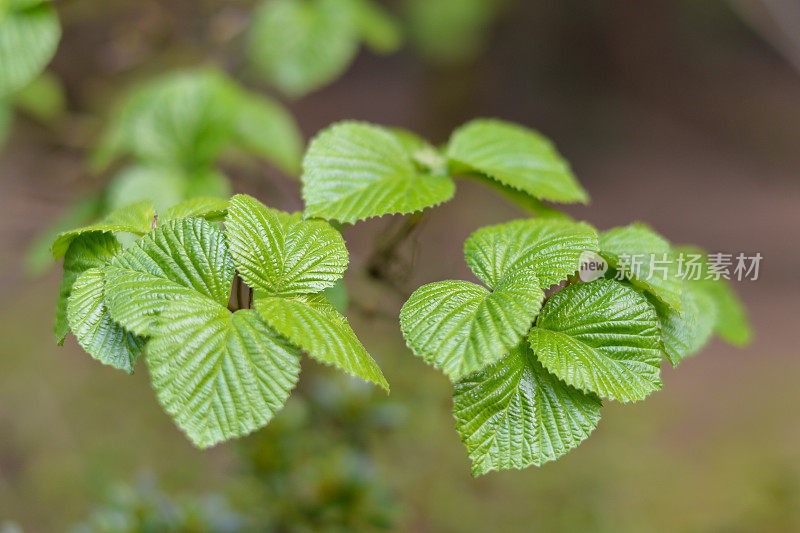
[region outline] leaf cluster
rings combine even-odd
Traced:
[[[342,235],[327,222],[269,208],[249,196],[237,195],[229,201],[212,198],[196,198],[169,208],[160,219],[151,202],[145,201],[117,210],[98,223],[59,235],[52,248],[56,256],[64,255],[64,277],[59,297],[56,334],[60,343],[70,330],[83,348],[95,359],[130,373],[141,356],[146,360],[156,394],[164,409],[195,444],[203,448],[248,433],[265,425],[286,401],[299,376],[301,353],[389,390],[380,369],[357,338],[344,316],[320,293],[340,281],[350,259]],[[232,305],[243,282],[253,290],[250,306],[238,308]],[[137,239],[124,249],[118,237],[125,233]]]
[[[528,467],[554,460],[579,444],[598,426],[602,400],[639,401],[661,388],[660,361],[666,358],[674,365],[701,349],[714,331],[733,344],[745,344],[751,335],[742,304],[723,280],[682,281],[673,268],[662,278],[645,269],[618,276],[622,254],[653,253],[677,254],[677,249],[647,226],[637,223],[599,233],[586,223],[541,218],[523,220],[482,228],[467,238],[464,248],[467,265],[486,287],[463,281],[442,281],[419,287],[403,306],[400,317],[402,331],[410,350],[433,366],[442,369],[454,383],[454,411],[456,427],[472,461],[475,476],[493,470]],[[582,283],[576,275],[585,252],[600,253],[611,265],[604,278]]]
[[[747,343],[751,334],[744,308],[726,281],[711,279],[705,258],[697,282],[680,277],[674,258],[688,248],[674,246],[648,226],[636,223],[599,232],[588,223],[575,221],[542,202],[587,202],[588,196],[552,143],[538,132],[500,120],[478,118],[457,129],[440,149],[409,131],[350,121],[334,124],[313,138],[301,163],[305,212],[290,214],[268,208],[249,196],[237,195],[229,201],[203,197],[169,208],[159,220],[152,202],[143,201],[115,211],[96,224],[61,234],[52,245],[56,257],[64,256],[64,279],[60,293],[56,334],[60,342],[70,329],[87,352],[104,363],[131,372],[138,357],[144,353],[160,403],[194,442],[203,447],[250,432],[266,424],[284,402],[298,379],[300,352],[388,390],[386,379],[338,309],[322,294],[339,282],[350,260],[341,234],[326,219],[347,223],[388,214],[417,212],[452,198],[456,176],[473,178],[503,193],[538,216],[478,229],[464,243],[465,261],[479,283],[450,279],[421,286],[405,302],[398,318],[407,344],[414,354],[445,373],[452,380],[455,424],[473,462],[473,473],[543,464],[556,459],[584,441],[599,423],[603,401],[638,402],[661,388],[660,367],[664,358],[674,365],[701,349],[714,333],[737,346]],[[587,254],[601,255],[609,267],[602,278],[583,283],[577,275]],[[662,273],[645,263],[641,269],[629,269],[623,258],[637,254],[673,259]],[[243,283],[254,290],[247,306],[229,304]],[[119,235],[135,236],[133,244],[123,249]]]

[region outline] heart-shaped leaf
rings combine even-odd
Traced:
[[[171,303],[163,309],[148,345],[146,359],[159,402],[191,440],[202,449],[231,438],[241,437],[265,425],[284,404],[297,381],[300,371],[299,356],[296,349],[268,328],[253,310],[240,310],[232,313],[218,303],[197,294]]]
[[[106,296],[109,311],[114,319],[130,330],[140,335],[147,336],[157,321],[157,316],[170,300],[180,300],[197,295],[202,295],[223,306],[227,304],[230,294],[234,271],[233,264],[223,233],[206,220],[194,218],[172,220],[159,227],[116,256],[103,270],[107,285]]]
[[[640,400],[661,387],[659,362],[661,358],[659,321],[654,309],[640,292],[612,280],[600,279],[592,282],[568,286],[554,295],[548,300],[529,335],[530,344],[539,361],[551,372],[568,384],[584,391],[597,393],[600,397],[626,402]]]
[[[588,202],[588,195],[574,177],[567,162],[561,157],[550,141],[537,132],[512,123],[491,119],[478,119],[469,122],[453,133],[447,146],[447,157],[465,170],[478,172],[539,199],[565,203]]]
[[[454,411],[457,429],[473,463],[473,475],[481,475],[493,470],[515,468],[520,469],[554,460],[579,444],[596,428],[600,418],[601,401],[593,394],[587,394],[565,384],[541,365],[524,341],[501,361],[456,383],[454,394]]]
[[[252,287],[260,289],[271,295],[287,296],[318,292],[335,284],[342,276],[347,267],[349,256],[342,237],[329,223],[319,220],[303,220],[300,214],[291,215],[265,206],[253,198],[245,195],[237,195],[230,200],[228,216],[226,220],[226,232],[236,267],[243,279]]]
[[[303,162],[303,195],[308,215],[350,223],[376,216],[414,212],[450,200],[456,188],[451,178],[444,174],[434,174],[419,170],[406,144],[402,143],[394,133],[388,129],[361,122],[340,122],[324,130],[311,141]]]

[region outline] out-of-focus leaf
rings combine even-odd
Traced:
[[[402,31],[397,21],[372,0],[349,0],[355,16],[357,30],[365,43],[373,52],[384,54],[396,51],[402,44]]]
[[[406,4],[410,39],[424,58],[434,63],[449,65],[465,64],[475,60],[485,46],[488,30],[495,17],[500,0],[408,0]]]
[[[88,194],[83,196],[74,204],[47,226],[33,241],[25,251],[24,261],[26,274],[32,277],[40,276],[55,264],[52,251],[52,244],[59,234],[68,230],[79,226],[95,218],[101,213],[102,203],[100,196],[96,194]]]
[[[130,154],[143,161],[164,166],[187,168],[209,166],[220,154],[231,138],[236,113],[236,93],[222,73],[210,68],[168,74],[151,81],[134,90],[121,105],[95,155],[95,162],[101,169],[120,156]]]
[[[1,151],[10,134],[13,123],[13,110],[6,100],[0,100],[0,151]]]
[[[59,79],[53,73],[45,72],[23,88],[14,94],[13,99],[16,107],[43,122],[49,122],[59,117],[64,112],[66,105],[64,89]]]
[[[610,229],[600,234],[600,254],[606,258],[611,266],[619,270],[635,284],[648,290],[663,302],[677,310],[681,310],[681,293],[684,286],[678,276],[678,265],[669,242],[645,224],[635,223],[629,225]]]
[[[255,13],[249,32],[249,56],[256,69],[272,84],[285,94],[294,97],[300,97],[329,83],[340,75],[355,57],[358,47],[358,31],[350,0],[274,0],[262,4]]]
[[[263,157],[288,175],[295,176],[299,175],[303,146],[303,138],[293,117],[284,107],[269,98],[259,95],[243,94],[238,98],[236,118],[234,122],[233,143],[248,152]]]
[[[61,29],[55,9],[49,1],[15,0],[4,0],[0,5],[0,98],[11,94],[22,88],[42,72],[55,53],[61,34]]]
[[[184,199],[189,177],[180,169],[161,166],[147,165],[133,165],[122,170],[112,179],[107,189],[106,198],[108,208],[114,210],[139,201],[152,201],[157,212],[162,213],[170,206],[178,203]]]
[[[694,283],[686,281],[682,294],[681,312],[675,310],[648,293],[648,297],[656,310],[661,326],[661,335],[666,356],[674,367],[682,360],[700,350],[711,337],[717,318],[717,310],[713,299]]]

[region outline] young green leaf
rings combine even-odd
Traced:
[[[610,229],[600,234],[600,254],[615,268],[621,272],[636,285],[651,291],[658,299],[677,310],[681,310],[681,294],[683,285],[677,274],[677,265],[669,242],[646,225],[641,223],[634,223],[629,225]]]
[[[311,142],[303,162],[303,194],[307,214],[348,223],[386,214],[411,213],[449,200],[455,192],[455,185],[449,176],[419,172],[411,155],[391,130],[365,123],[348,121],[335,124],[317,135]]]
[[[665,353],[671,364],[675,366],[683,359],[699,351],[710,338],[717,319],[717,310],[712,298],[697,287],[694,283],[686,282],[682,294],[681,312],[677,311],[655,298],[646,294],[657,312],[661,326],[661,332]]]
[[[241,310],[231,313],[221,304],[196,294],[179,301],[172,302],[164,308],[148,344],[146,359],[159,402],[196,446],[206,448],[225,440],[243,436],[267,424],[277,411],[281,409],[298,379],[300,368],[297,350],[268,328],[253,310]]]
[[[208,197],[195,197],[177,204],[167,209],[164,217],[165,221],[182,218],[194,217],[203,218],[209,221],[221,221],[227,216],[228,200],[220,198]]]
[[[64,272],[60,288],[56,314],[56,321],[54,329],[58,345],[62,344],[70,329],[67,317],[67,307],[68,299],[71,294],[74,282],[81,273],[91,268],[103,266],[121,249],[121,245],[112,234],[103,232],[90,232],[81,235],[74,239],[65,253],[63,268]]]
[[[219,155],[231,138],[236,108],[236,95],[222,73],[212,69],[199,69],[168,74],[147,83],[130,94],[123,103],[113,120],[95,155],[96,163],[101,169],[120,156],[130,154],[143,161],[169,167],[191,168],[210,165]]]
[[[349,256],[342,237],[329,223],[319,220],[303,220],[299,213],[292,215],[269,208],[248,195],[236,195],[229,201],[229,212],[226,221],[226,232],[236,267],[242,277],[250,286],[267,292],[272,295],[286,296],[318,292],[332,285],[341,278],[347,267]]]
[[[551,297],[546,303],[529,336],[531,347],[543,366],[568,384],[587,392],[593,392],[602,397],[626,402],[640,400],[661,387],[659,362],[661,358],[659,321],[654,309],[639,292],[612,280],[601,279],[591,282],[568,286]]]
[[[594,394],[587,394],[565,384],[541,365],[525,342],[511,350],[509,355],[497,363],[456,383],[454,394],[454,410],[457,430],[473,462],[472,475],[481,475],[490,471],[514,468],[520,469],[554,460],[580,444],[598,425],[602,403]]]
[[[249,56],[253,64],[270,83],[289,96],[300,97],[329,83],[340,75],[355,57],[358,47],[358,35],[353,10],[348,2],[341,0],[277,0],[263,3],[256,11],[249,31]]]
[[[351,6],[355,19],[356,29],[367,46],[373,51],[380,54],[386,54],[397,50],[402,45],[402,31],[397,21],[372,0],[346,0]]]
[[[674,254],[682,259],[684,274],[688,281],[688,285],[697,292],[705,295],[713,302],[715,319],[714,332],[727,342],[736,346],[743,346],[748,344],[752,338],[753,332],[744,304],[733,289],[730,282],[720,276],[718,280],[710,268],[707,252],[695,246],[680,246],[675,248]]]
[[[113,176],[105,192],[105,201],[108,208],[113,210],[121,208],[135,202],[148,200],[153,202],[156,212],[160,213],[170,206],[177,204],[184,199],[187,186],[191,178],[188,173],[179,168],[148,164],[133,164],[122,169]]]
[[[68,300],[67,313],[70,328],[85,351],[104,364],[132,373],[136,359],[142,350],[145,341],[126,330],[111,318],[104,303],[104,286],[102,272],[97,268],[90,268],[79,275],[72,287],[72,291]]]
[[[262,95],[253,95],[241,91],[236,103],[236,113],[233,128],[233,144],[248,152],[262,157],[271,162],[279,169],[289,175],[294,176],[299,175],[303,146],[302,135],[292,116],[282,105]]]
[[[321,295],[307,295],[287,299],[270,296],[256,299],[255,307],[260,316],[273,329],[317,360],[327,364],[331,364],[353,375],[381,386],[388,392],[389,387],[380,369],[358,339],[345,318]]]
[[[4,0],[0,5],[0,99],[22,88],[36,77],[46,66],[54,56],[61,34],[61,29],[55,9],[48,0]]]
[[[106,281],[106,301],[111,316],[129,330],[147,337],[156,323],[158,315],[170,300],[181,300],[200,294],[223,306],[227,304],[230,294],[234,271],[233,264],[223,232],[207,221],[197,218],[187,218],[170,221],[156,229],[116,256],[103,270]]]
[[[447,155],[455,164],[455,168],[462,167],[466,170],[484,174],[506,185],[522,191],[538,199],[565,203],[588,202],[588,195],[573,176],[568,164],[559,154],[550,141],[537,132],[512,123],[491,119],[478,119],[469,122],[455,131],[448,142]]]
[[[490,287],[496,286],[507,272],[522,268],[533,267],[541,283],[541,288],[547,290],[551,285],[559,283],[578,271],[581,254],[587,251],[596,251],[598,247],[597,233],[590,225],[563,220],[543,219],[525,219],[482,228],[473,233],[465,242],[464,251],[467,263],[476,276]]]
[[[156,212],[151,201],[144,200],[113,211],[107,215],[104,219],[97,223],[74,230],[62,233],[57,236],[52,246],[53,256],[57,259],[65,254],[71,242],[79,235],[89,232],[126,232],[142,236],[152,229],[153,222]]]
[[[714,332],[727,342],[736,346],[745,346],[751,341],[753,333],[745,306],[726,280],[707,280],[691,281],[698,291],[704,294],[713,302],[716,316]]]
[[[480,370],[496,362],[518,343],[529,329],[541,306],[544,294],[532,268],[511,271],[490,291],[483,287],[464,281],[443,281],[425,285],[416,290],[401,309],[400,318],[401,329],[409,347],[415,354],[434,366],[441,369],[454,381]]]

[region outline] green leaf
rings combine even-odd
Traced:
[[[177,168],[171,168],[155,165],[144,164],[142,165],[132,165],[123,169],[113,177],[106,192],[106,201],[110,209],[118,209],[131,203],[145,200],[152,201],[155,209],[159,213],[184,199],[189,177],[185,172]]]
[[[457,430],[473,462],[472,475],[481,475],[490,471],[514,468],[520,469],[554,460],[580,444],[598,425],[602,403],[594,394],[587,394],[565,384],[541,366],[526,344],[522,343],[513,349],[508,356],[496,364],[466,378],[455,384],[454,409]]]
[[[407,12],[410,39],[424,59],[437,65],[460,66],[472,64],[485,48],[490,26],[495,18],[498,6],[504,2],[481,0],[406,0],[403,4]]]
[[[447,175],[447,159],[442,155],[440,151],[426,140],[413,132],[403,128],[396,127],[388,129],[410,157],[418,171],[424,174]]]
[[[299,355],[294,348],[267,327],[253,310],[239,310],[232,314],[222,305],[207,298],[196,295],[169,304],[163,310],[159,321],[148,344],[146,359],[159,402],[196,446],[206,448],[225,440],[243,436],[266,425],[277,411],[281,409],[298,379],[300,370]]]
[[[277,0],[263,3],[256,11],[249,32],[249,57],[254,66],[270,83],[289,96],[299,97],[328,84],[339,76],[353,60],[358,48],[358,36],[355,18],[349,2],[338,0]]]
[[[311,142],[303,162],[303,195],[308,215],[350,223],[367,218],[389,214],[414,212],[450,200],[456,187],[450,177],[420,172],[406,147],[390,130],[366,123],[349,121],[335,124],[317,135]]]
[[[600,234],[600,254],[615,268],[636,285],[651,291],[658,299],[677,310],[681,309],[682,280],[678,276],[678,267],[669,242],[645,224],[634,223],[629,225],[610,229]]]
[[[402,44],[402,31],[397,21],[372,0],[348,0],[352,7],[358,32],[368,47],[373,51],[380,54],[386,54],[396,51]]]
[[[225,306],[229,300],[233,276],[233,264],[223,232],[207,221],[195,217],[170,221],[159,227],[116,256],[103,270],[106,281],[106,298],[109,311],[113,318],[129,330],[147,337],[156,324],[158,315],[171,300],[180,300],[203,295],[220,305]]]
[[[105,264],[121,249],[121,245],[112,234],[101,232],[90,232],[79,236],[71,243],[64,257],[63,271],[64,271],[57,304],[56,319],[54,330],[58,344],[62,344],[70,329],[67,317],[67,304],[72,291],[72,287],[79,275],[90,268],[101,267]]]
[[[712,280],[690,281],[694,285],[713,302],[716,313],[716,321],[714,327],[714,332],[727,342],[736,346],[745,346],[751,341],[753,333],[745,306],[727,281],[721,280]]]
[[[510,272],[490,291],[483,287],[468,282],[450,280],[428,284],[417,289],[403,306],[400,315],[401,329],[408,345],[415,355],[443,371],[454,381],[462,378],[500,360],[528,331],[541,306],[544,295],[533,269],[527,268]]]
[[[67,314],[70,328],[85,351],[104,364],[132,373],[136,358],[142,351],[144,341],[126,330],[111,318],[104,303],[104,288],[102,272],[97,268],[92,268],[80,274],[73,284],[71,294],[68,300]]]
[[[714,332],[727,342],[736,346],[745,346],[752,340],[753,332],[745,306],[734,290],[731,283],[724,278],[716,279],[710,268],[707,252],[697,247],[691,246],[680,246],[675,248],[674,252],[675,256],[681,256],[684,262],[683,273],[691,288],[706,295],[714,304],[716,319],[714,326]]]
[[[535,217],[571,220],[570,216],[544,203],[540,200],[518,189],[511,187],[485,175],[479,174],[468,174],[465,177],[492,189],[506,199],[531,215]]]
[[[686,281],[682,294],[681,312],[677,311],[651,296],[649,298],[658,315],[661,327],[661,332],[665,353],[671,364],[675,366],[683,359],[698,352],[710,339],[715,324],[717,320],[717,310],[711,297],[698,288],[696,284]]]
[[[229,201],[229,212],[226,221],[226,230],[236,268],[248,285],[265,291],[272,295],[293,295],[318,292],[335,284],[346,270],[349,259],[342,235],[328,223],[320,220],[303,220],[299,213],[291,215],[280,211],[268,208],[250,196],[237,194]]]
[[[493,119],[477,119],[466,124],[454,132],[447,146],[447,156],[456,163],[455,167],[464,166],[466,170],[484,174],[508,186],[515,188],[539,199],[565,203],[588,202],[588,195],[575,179],[567,163],[559,154],[550,141],[537,132],[515,124]]]
[[[48,1],[35,2],[16,0],[6,0],[0,3],[0,98],[15,92],[25,86],[43,71],[54,55],[61,35],[61,29],[55,9]]]
[[[550,297],[529,336],[531,347],[544,367],[568,384],[584,391],[597,393],[600,397],[626,402],[640,400],[661,387],[659,362],[661,358],[659,321],[654,309],[639,292],[612,280],[601,279],[569,286]]]
[[[81,196],[76,202],[60,213],[32,240],[25,252],[24,263],[24,271],[27,276],[34,278],[42,275],[54,265],[54,259],[52,251],[53,242],[60,233],[85,223],[102,214],[103,200],[98,193],[89,193]]]
[[[50,122],[60,117],[66,109],[66,99],[63,87],[58,77],[51,73],[44,72],[29,83],[22,89],[16,92],[13,96],[14,106],[42,122]]]
[[[210,221],[221,221],[227,216],[228,200],[220,198],[206,197],[198,197],[184,201],[167,209],[165,216],[165,221],[182,218],[195,217],[203,218]]]
[[[333,286],[326,289],[321,293],[338,312],[343,313],[346,311],[349,305],[349,296],[347,288],[343,280],[339,280]]]
[[[260,316],[273,329],[318,361],[336,366],[350,374],[383,387],[388,393],[389,387],[380,369],[358,339],[345,318],[321,295],[309,295],[287,299],[270,296],[256,299],[255,307]]]
[[[285,108],[273,100],[260,95],[250,95],[243,92],[238,99],[236,117],[234,122],[233,143],[248,152],[258,155],[275,164],[277,168],[290,175],[295,176],[299,174],[304,141],[293,117]]]
[[[551,285],[559,283],[578,271],[581,254],[586,251],[596,251],[598,247],[597,233],[590,225],[563,220],[545,219],[525,219],[482,228],[473,233],[465,242],[464,251],[467,262],[477,277],[490,287],[496,286],[507,272],[522,268],[532,267],[540,281],[542,289],[547,290]]]
[[[132,92],[123,103],[116,114],[95,156],[95,164],[101,169],[120,156],[130,154],[143,161],[159,165],[186,168],[210,166],[229,143],[233,132],[236,113],[237,95],[230,81],[221,73],[212,69],[199,69],[168,74],[150,81]]]
[[[62,233],[57,236],[52,246],[53,256],[57,259],[63,256],[74,238],[84,233],[100,231],[109,232],[124,232],[142,235],[151,230],[154,218],[156,214],[152,201],[144,200],[113,211],[107,215],[104,219],[97,223],[74,230]]]

